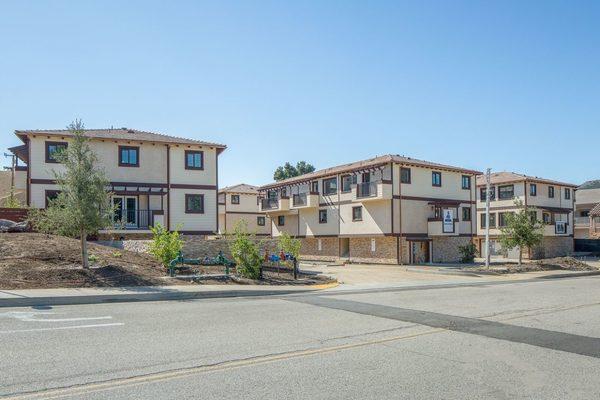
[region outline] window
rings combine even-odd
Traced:
[[[68,145],[66,142],[45,142],[45,163],[56,163],[60,162],[54,156],[59,152],[66,150]]]
[[[231,197],[231,204],[240,204],[240,196],[236,194],[232,194]]]
[[[480,189],[480,197],[481,201],[486,201],[486,189],[485,187]],[[495,187],[490,187],[490,201],[494,201],[495,199]]]
[[[538,222],[537,217],[537,211],[533,210],[531,211],[530,212],[530,218],[531,222],[535,224],[536,223]]]
[[[566,234],[567,232],[567,223],[564,221],[557,221],[555,225],[555,233],[558,234]]]
[[[319,223],[327,223],[327,210],[319,210]]]
[[[55,200],[60,192],[61,191],[55,190],[46,190],[45,193],[45,206],[47,209],[51,201]]]
[[[543,212],[542,217],[543,217],[542,220],[544,224],[551,224],[552,222],[552,218],[551,214],[547,212]]]
[[[355,221],[362,221],[362,206],[352,207],[352,220]]]
[[[125,146],[119,146],[119,166],[124,167],[139,167],[139,147]]]
[[[185,150],[185,169],[192,170],[203,170],[203,152],[201,151]]]
[[[314,193],[319,193],[318,185],[318,181],[313,181],[311,184],[311,192]]]
[[[284,226],[285,224],[285,216],[281,215],[279,216],[278,217],[278,218],[277,222],[278,226]]]
[[[498,189],[498,199],[500,200],[504,200],[513,199],[514,197],[514,185],[506,185],[504,186],[499,186]]]
[[[432,174],[432,186],[441,187],[442,185],[442,176],[441,172],[433,171]]]
[[[280,191],[282,199],[283,198],[288,198],[287,193],[287,189],[286,187],[282,187]]]
[[[185,194],[185,207],[186,205],[185,213],[191,213],[204,214],[204,195],[200,194]]]
[[[570,200],[571,198],[571,189],[569,188],[565,188],[565,198],[566,200]]]
[[[401,178],[401,183],[411,184],[411,169],[409,168],[401,168],[400,172]]]
[[[509,212],[503,212],[499,213],[499,226],[502,227],[503,227],[507,226],[508,220],[508,215],[512,213]]]
[[[335,177],[333,178],[325,179],[322,181],[323,189],[323,195],[329,195],[337,193],[337,178]]]
[[[462,220],[465,221],[471,221],[471,213],[472,211],[470,207],[463,207],[462,210]]]
[[[346,175],[342,176],[342,192],[347,192],[351,191],[351,186],[353,182],[353,175]],[[354,175],[354,179],[356,179],[355,177]]]
[[[581,217],[589,217],[589,213],[590,211],[588,210],[584,210],[586,211],[581,211],[580,214]]]
[[[537,196],[537,185],[533,183],[531,183],[530,186],[530,196]]]
[[[550,198],[554,198],[554,192],[555,194],[554,188],[553,186],[549,186],[548,189],[548,197]]]
[[[490,221],[490,228],[495,228],[496,226],[496,214],[494,213],[490,213],[489,217]],[[481,228],[486,228],[485,213],[482,213],[481,216]]]
[[[467,175],[462,175],[462,189],[469,190],[471,187],[471,177]]]
[[[263,216],[257,216],[257,225],[260,226],[265,226],[266,222],[266,218]]]

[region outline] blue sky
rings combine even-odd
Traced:
[[[286,161],[306,160],[321,168],[390,153],[478,169],[508,170],[578,183],[600,176],[600,2],[505,1],[373,2],[330,1],[214,2],[4,1],[0,7],[0,149],[19,144],[14,129],[60,129],[76,118],[82,118],[87,127],[128,127],[224,143],[230,146],[220,160],[220,185],[240,183],[263,184],[271,181],[274,168]]]

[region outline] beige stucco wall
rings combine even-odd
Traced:
[[[269,215],[271,218],[272,236],[274,237],[279,236],[282,232],[286,232],[292,236],[298,236],[298,215],[290,213],[270,214]],[[278,215],[285,215],[285,225],[281,226],[277,225],[278,219]]]
[[[391,232],[391,210],[390,201],[366,201],[340,205],[340,236],[365,235],[378,235]],[[352,221],[352,208],[358,206],[362,206],[362,221]]]
[[[170,170],[172,184],[214,185],[216,185],[216,149],[203,146],[195,146],[171,145],[170,162],[171,169]],[[185,169],[185,150],[200,150],[204,152],[204,170],[195,170]]]
[[[171,230],[179,226],[181,231],[197,231],[216,232],[217,228],[217,206],[216,191],[212,190],[184,189],[171,189],[171,195],[170,195],[172,207],[170,214],[171,222],[170,220]],[[191,214],[185,213],[185,194],[204,194],[204,214]]]

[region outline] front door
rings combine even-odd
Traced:
[[[113,196],[113,204],[115,207],[114,216],[113,218],[116,225],[120,225],[126,228],[132,228],[137,227],[138,217],[138,200],[136,196]]]

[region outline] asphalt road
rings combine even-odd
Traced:
[[[600,276],[554,280],[438,288],[337,291],[275,297],[67,306],[43,309],[17,308],[0,310],[0,396],[17,399],[59,398],[74,399],[503,399],[600,399]]]

